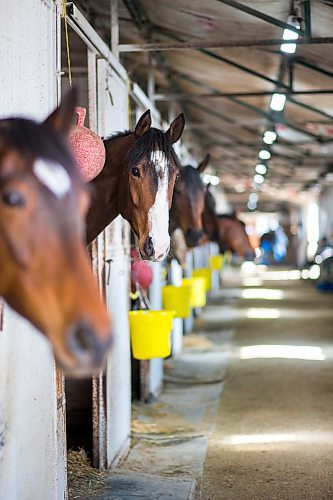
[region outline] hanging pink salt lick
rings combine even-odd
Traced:
[[[101,138],[95,133],[84,126],[84,124],[86,113],[86,109],[82,107],[76,107],[75,110],[78,116],[77,125],[73,126],[69,135],[69,140],[74,157],[79,167],[82,176],[85,182],[89,182],[99,174],[103,168],[105,163],[105,147]]]

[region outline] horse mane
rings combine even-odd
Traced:
[[[180,175],[183,180],[188,184],[190,184],[193,189],[197,190],[201,190],[205,187],[202,180],[200,174],[196,168],[190,165],[185,165],[187,166],[182,166],[180,170]]]
[[[102,138],[103,140],[103,142],[111,142],[119,138],[128,136],[129,135],[134,131],[130,130],[126,130],[124,131],[120,131],[114,132],[107,136]]]
[[[37,158],[42,158],[61,165],[67,170],[71,177],[78,177],[79,175],[76,164],[65,139],[49,125],[45,124],[41,124],[28,119],[20,118],[12,118],[0,120],[0,131],[1,139],[4,143],[6,147],[14,149],[30,161],[34,161]]]
[[[212,212],[215,213],[216,206],[216,202],[214,197],[212,193],[207,188],[205,199],[205,204],[207,209]]]
[[[159,150],[163,152],[167,158],[171,156],[177,167],[180,167],[178,158],[173,148],[173,144],[169,135],[162,131],[153,127],[151,127],[144,135],[136,139],[136,140],[128,152],[126,156],[128,166],[139,163],[143,158],[150,160],[153,152]],[[134,131],[128,130],[121,132],[117,132],[104,139],[104,142],[112,142],[122,137],[126,137]]]
[[[223,219],[223,218],[239,222],[239,223],[245,227],[246,225],[242,220],[238,219],[238,218],[235,213],[230,213],[232,214],[217,214],[217,216],[219,219]]]

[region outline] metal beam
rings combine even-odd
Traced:
[[[211,48],[230,48],[253,47],[264,47],[277,45],[281,45],[282,39],[278,39],[250,40],[246,39],[235,41],[217,40],[189,41],[170,43],[160,42],[137,44],[119,44],[119,51],[123,53],[134,52],[149,52],[181,50],[187,50]],[[310,39],[288,40],[284,40],[283,43],[293,43],[299,45],[328,44],[333,44],[333,37],[315,37]]]
[[[270,96],[276,93],[278,91],[274,90],[272,91],[244,92],[229,93],[229,92],[201,93],[192,93],[170,94],[155,94],[153,98],[157,101],[166,101],[193,100],[207,98],[213,98],[236,97],[253,97]],[[302,95],[333,94],[333,89],[321,89],[315,90],[294,91],[289,94],[285,92],[278,92],[286,95]]]
[[[306,34],[300,29],[298,29],[294,26],[275,18],[241,3],[234,0],[216,0],[219,2],[227,5],[252,16],[279,27],[283,29],[288,29],[299,34],[299,35],[303,36]]]
[[[227,58],[215,53],[205,49],[198,49],[199,52],[211,58],[213,58],[221,62],[234,67],[246,73],[266,81],[280,87],[289,88],[289,86],[278,80],[268,77],[264,74],[256,71],[248,67],[235,62]],[[163,30],[163,35],[173,40],[182,41],[178,36],[172,35],[168,33]]]

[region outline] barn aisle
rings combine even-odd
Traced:
[[[333,476],[332,472],[333,442],[333,296],[317,293],[311,283],[297,280],[297,272],[276,270],[262,272],[233,283],[226,293],[232,296],[239,296],[234,323],[235,331],[226,383],[214,421],[213,431],[210,436],[204,474],[204,496],[205,500],[248,499],[333,499]],[[219,298],[213,302],[218,306]]]

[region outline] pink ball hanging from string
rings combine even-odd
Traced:
[[[77,124],[70,129],[69,140],[74,157],[79,167],[82,176],[85,182],[88,182],[95,178],[101,171],[104,167],[106,154],[104,144],[101,138],[94,132],[84,126],[84,124],[86,113],[86,109],[82,107],[76,107],[75,110],[78,116]]]

